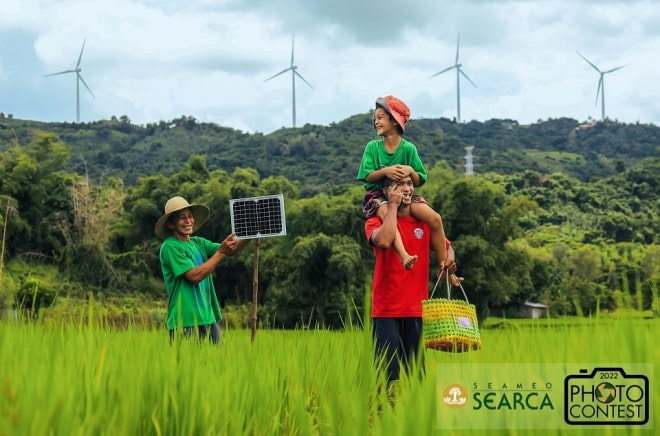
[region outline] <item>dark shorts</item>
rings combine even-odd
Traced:
[[[209,339],[214,344],[218,344],[221,339],[221,334],[219,325],[215,323],[207,325],[202,325],[194,327],[185,327],[179,330],[169,330],[170,341],[173,342],[177,337],[177,332],[181,338],[189,338],[193,336],[196,330],[200,341]]]
[[[387,199],[382,190],[376,189],[366,190],[362,205],[362,211],[366,218],[369,218],[375,215],[379,207],[387,203]],[[423,203],[428,204],[428,202],[422,197],[413,193],[412,200],[413,203]]]
[[[386,371],[388,381],[398,380],[400,376],[400,370],[402,365],[408,374],[415,362],[423,375],[424,371],[424,363],[421,345],[422,339],[422,318],[372,318],[372,334],[375,347],[375,354],[377,365]]]

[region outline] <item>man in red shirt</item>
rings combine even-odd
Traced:
[[[388,383],[399,379],[401,366],[408,371],[415,358],[423,369],[421,360],[422,322],[422,300],[428,299],[429,266],[431,246],[431,232],[429,226],[411,215],[410,208],[414,187],[412,179],[408,176],[398,181],[383,179],[383,190],[388,198],[386,215],[383,221],[377,216],[369,218],[365,224],[365,231],[376,257],[372,286],[372,332],[375,344],[376,360],[386,366]],[[417,253],[418,257],[415,268],[406,269],[392,246],[398,229],[407,252]],[[443,274],[455,272],[454,254],[447,240],[448,256]]]

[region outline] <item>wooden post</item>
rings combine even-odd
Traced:
[[[255,239],[255,251],[253,271],[253,295],[252,318],[252,330],[251,341],[253,344],[256,338],[257,317],[258,283],[258,274],[259,256],[260,238]]]
[[[4,261],[5,246],[6,238],[7,226],[9,218],[10,208],[10,204],[9,197],[7,197],[7,203],[5,211],[3,227],[2,239],[2,243],[0,253],[0,292],[2,289],[2,280]]]

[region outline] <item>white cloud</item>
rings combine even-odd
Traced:
[[[310,90],[301,80],[296,82],[297,126],[308,123],[327,124],[370,110],[377,95],[396,94],[410,103],[414,117],[454,117],[456,113],[456,71],[449,71],[431,79],[431,75],[453,64],[456,53],[456,37],[460,31],[460,59],[465,73],[477,84],[476,88],[461,78],[461,114],[464,121],[508,117],[523,123],[565,116],[581,120],[600,117],[600,106],[594,105],[598,74],[575,53],[579,51],[603,70],[625,64],[625,68],[606,76],[606,114],[622,121],[660,122],[660,90],[656,82],[660,41],[660,5],[650,1],[464,1],[456,4],[428,0],[406,4],[393,1],[226,0],[222,1],[86,0],[4,0],[0,23],[0,41],[12,40],[14,44],[0,44],[0,109],[19,118],[66,121],[75,120],[75,81],[71,78],[42,76],[75,66],[84,39],[86,43],[81,64],[83,77],[96,96],[95,100],[81,91],[81,116],[84,121],[126,115],[134,122],[143,124],[188,115],[242,130],[266,132],[291,124],[291,77],[288,73],[264,83],[265,79],[290,65],[291,37],[295,32],[295,62],[299,71],[315,88]],[[394,14],[395,20],[384,21],[385,14]]]

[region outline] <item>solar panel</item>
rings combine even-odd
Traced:
[[[230,200],[230,210],[232,230],[236,235],[238,239],[252,239],[266,237],[286,235],[286,225],[283,194],[275,195],[263,196]]]

